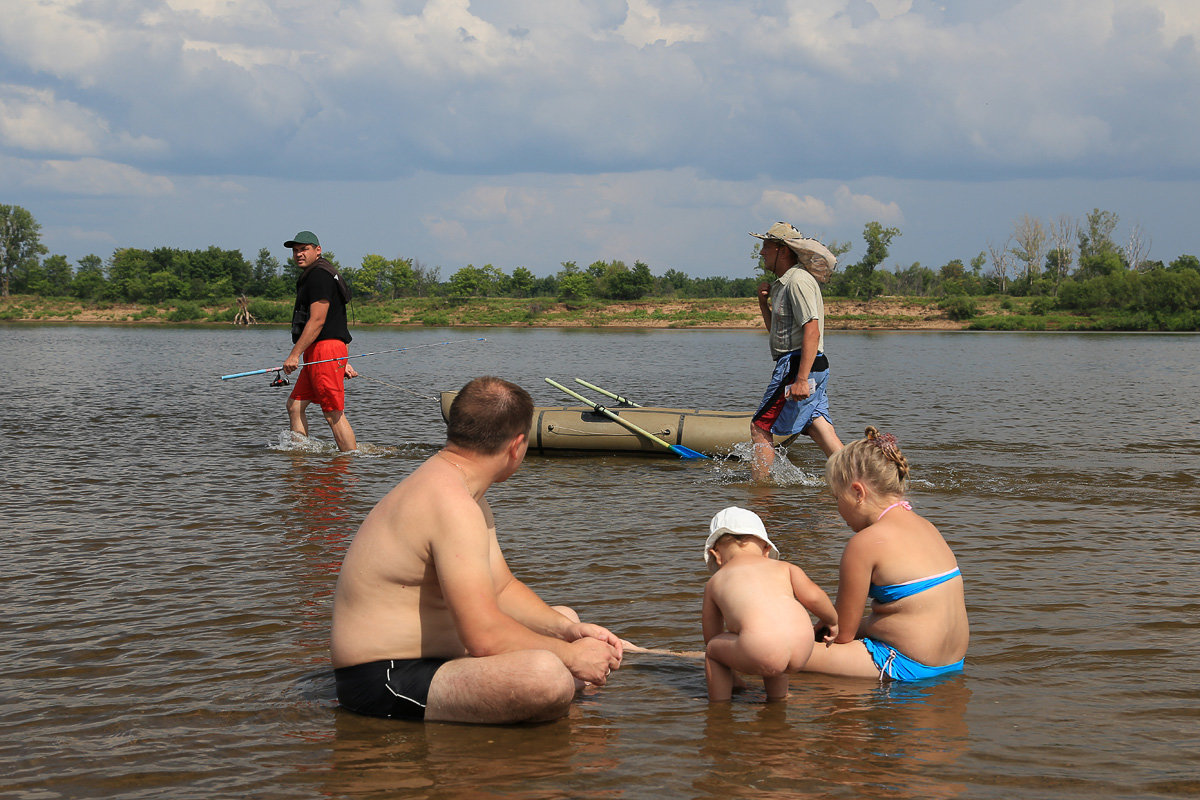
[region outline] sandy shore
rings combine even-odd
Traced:
[[[763,327],[756,298],[718,299],[652,300],[624,303],[612,303],[579,309],[538,298],[530,300],[509,300],[514,308],[537,305],[539,310],[531,318],[510,322],[497,322],[476,318],[471,302],[437,310],[441,319],[435,326],[686,328],[755,329]],[[952,320],[931,301],[925,304],[901,297],[886,297],[864,301],[830,297],[825,300],[826,330],[958,330],[967,327],[965,322]],[[26,297],[11,297],[0,301],[0,310],[11,311],[4,316],[8,321],[116,324],[163,324],[170,306],[166,303],[153,316],[147,316],[143,306],[117,304],[96,306]],[[418,321],[398,315],[391,324],[418,325]],[[221,311],[221,307],[204,307],[207,313]]]

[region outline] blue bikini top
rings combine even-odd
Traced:
[[[871,584],[869,588],[868,595],[873,601],[885,604],[920,593],[961,575],[960,569],[956,567],[949,571],[923,579],[919,579],[902,583],[882,586]]]

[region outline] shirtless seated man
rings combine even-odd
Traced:
[[[338,698],[343,708],[373,716],[422,720],[504,724],[550,720],[565,716],[575,693],[586,681],[601,686],[622,661],[622,640],[603,627],[579,622],[572,610],[551,608],[510,572],[498,544],[493,516],[484,495],[489,486],[513,476],[525,456],[533,410],[532,398],[521,387],[495,377],[474,378],[457,394],[449,413],[447,444],[389,492],[367,516],[346,553],[336,586],[331,637]]]

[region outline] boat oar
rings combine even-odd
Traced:
[[[597,386],[579,378],[574,378],[575,382],[587,388],[591,389],[609,397],[617,401],[619,405],[627,407],[641,407],[640,404],[634,402],[626,398]]]
[[[484,337],[480,338],[437,342],[382,351],[353,355],[310,362],[303,362],[298,366],[302,367],[334,361],[343,361],[362,358],[375,355],[400,352],[428,347],[460,343],[486,341]],[[267,368],[219,376],[221,380],[225,380],[280,371],[282,366]]]
[[[592,407],[594,411],[603,415],[634,432],[639,434],[687,459],[700,459],[707,458],[707,456],[684,446],[671,444],[649,432],[601,405],[549,378],[544,378],[547,383]]]

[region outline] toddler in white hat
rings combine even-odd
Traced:
[[[832,641],[838,631],[836,610],[828,597],[798,566],[778,560],[779,552],[756,513],[734,506],[719,511],[710,521],[710,533],[705,544],[705,560],[713,574],[705,586],[702,616],[703,634],[706,645],[706,676],[709,701],[727,701],[731,698],[734,672],[762,676],[768,701],[787,697],[789,674],[801,670],[814,648],[814,626],[808,612],[818,617],[823,641]]]

